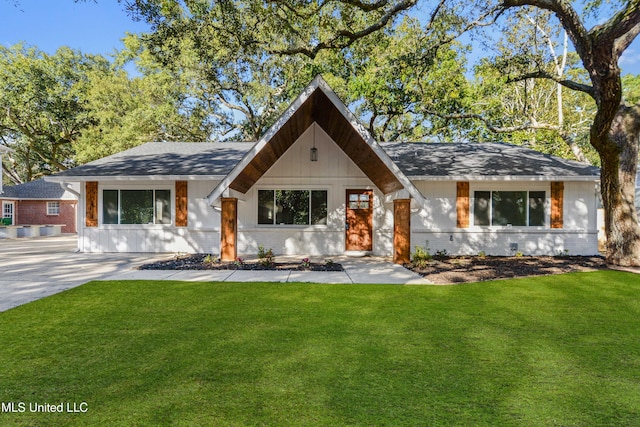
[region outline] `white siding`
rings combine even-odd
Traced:
[[[412,247],[428,245],[431,252],[446,250],[450,254],[462,254],[473,255],[483,251],[488,255],[512,255],[517,251],[527,255],[553,255],[566,250],[572,255],[598,255],[597,234],[597,211],[595,182],[564,182],[564,229],[553,229],[549,228],[550,212],[549,201],[551,184],[542,182],[470,182],[471,210],[471,226],[466,229],[456,228],[456,182],[420,181],[415,184],[427,200],[427,204],[412,215]],[[544,190],[547,194],[546,223],[544,227],[473,227],[473,193],[477,190]],[[514,244],[518,245],[516,250],[512,250]]]
[[[79,223],[78,241],[79,249],[84,252],[116,252],[183,253],[218,253],[220,237],[220,213],[209,206],[204,199],[217,183],[216,181],[188,181],[188,226],[184,228],[171,225],[107,225],[102,223],[102,189],[171,189],[172,216],[175,220],[175,181],[150,181],[130,182],[112,181],[114,182],[99,182],[99,227],[85,227],[84,220]],[[84,187],[82,185],[81,212],[86,212],[85,206]]]

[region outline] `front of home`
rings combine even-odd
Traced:
[[[322,79],[317,76],[257,143],[150,143],[46,178],[80,187],[78,241],[81,252],[192,252],[215,253],[227,260],[257,252],[259,244],[279,254],[315,255],[370,254],[393,257],[396,262],[406,262],[416,244],[452,254],[555,254],[561,252],[586,255],[598,254],[596,221],[598,169],[507,144],[471,144],[377,143]]]

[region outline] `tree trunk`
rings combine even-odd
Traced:
[[[616,115],[610,129],[610,141],[616,146],[618,150],[599,150],[602,164],[601,175],[601,191],[605,213],[605,231],[607,238],[607,263],[624,266],[640,266],[640,229],[635,204],[635,186],[638,157],[638,140],[640,132],[640,104],[633,107],[621,106]]]

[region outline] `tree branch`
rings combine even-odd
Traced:
[[[592,86],[575,82],[571,80],[563,79],[543,71],[537,71],[514,77],[510,77],[507,79],[507,83],[511,83],[525,80],[535,78],[539,78],[551,80],[561,85],[570,89],[586,93],[595,99],[595,92]]]

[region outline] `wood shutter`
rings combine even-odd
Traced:
[[[551,182],[551,228],[563,228],[563,202],[564,182]]]
[[[175,181],[175,202],[176,210],[175,225],[178,227],[186,227],[188,224],[188,185],[187,181]]]
[[[457,182],[456,208],[457,212],[457,228],[468,228],[470,219],[470,197],[469,182]]]
[[[86,227],[98,227],[98,183],[93,181],[85,183],[85,190],[86,196],[85,200],[86,208],[85,223]]]

